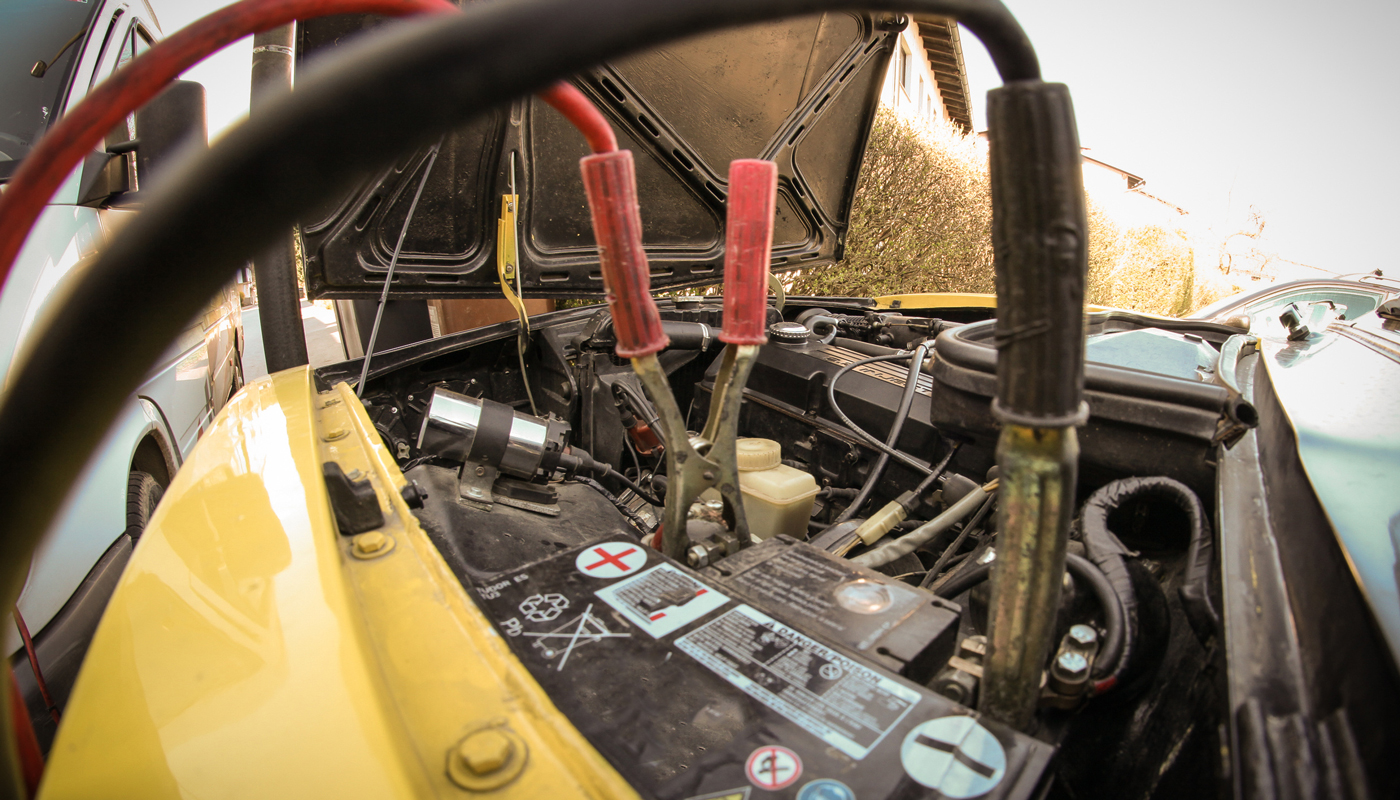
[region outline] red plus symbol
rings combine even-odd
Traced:
[[[588,576],[604,580],[626,576],[642,568],[648,561],[646,552],[639,547],[626,542],[607,542],[589,548],[579,553],[575,562],[578,571]]]
[[[592,552],[596,555],[600,556],[602,560],[585,567],[588,571],[607,564],[611,564],[624,572],[630,571],[631,567],[621,559],[637,551],[634,547],[615,555],[609,553],[601,547],[594,549]]]

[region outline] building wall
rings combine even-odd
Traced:
[[[917,33],[917,26],[910,24],[900,35],[898,48],[890,60],[881,97],[882,103],[911,117],[929,120],[946,119],[943,104],[922,42]]]

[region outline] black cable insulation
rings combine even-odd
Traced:
[[[1066,567],[1073,576],[1086,582],[1099,601],[1105,620],[1105,632],[1093,672],[1097,679],[1115,674],[1121,656],[1125,624],[1124,612],[1117,594],[1102,571],[1087,559],[1072,553],[1066,553]],[[988,579],[994,562],[977,565],[961,573],[937,590],[937,596],[952,599]]]
[[[643,489],[636,483],[617,470],[609,467],[606,477],[617,480],[644,500],[654,506],[660,507],[664,506],[664,502],[651,495]]]
[[[926,574],[920,584],[920,588],[928,588],[945,567],[972,532],[977,528],[993,506],[998,495],[994,492],[989,494],[970,520],[965,525],[953,542],[943,551],[933,566]]]
[[[146,199],[145,209],[116,236],[65,299],[31,335],[28,356],[12,370],[0,410],[0,452],[29,454],[0,462],[0,483],[7,499],[0,581],[0,603],[14,603],[34,548],[121,407],[167,347],[233,273],[311,209],[344,193],[374,170],[505,103],[546,88],[561,78],[647,47],[731,26],[817,12],[889,8],[868,0],[694,0],[684,3],[657,3],[652,0],[524,0],[520,2],[468,4],[457,17],[398,22],[354,40],[310,64],[298,80],[297,91],[269,101],[265,113],[232,130],[206,152],[174,160]],[[905,0],[902,11],[955,18],[983,41],[1005,82],[1039,80],[1039,66],[1026,34],[998,0]],[[79,353],[85,366],[83,391],[72,391],[72,363]]]
[[[889,434],[884,443],[891,448],[896,448],[918,387],[918,378],[928,349],[926,344],[920,343],[910,356],[911,365]],[[856,496],[848,506],[838,515],[832,524],[838,524],[854,517],[870,496],[883,473],[890,458],[889,452],[881,452]]]
[[[569,480],[589,486],[606,498],[644,534],[649,534],[655,532],[655,526],[650,525],[638,514],[627,506],[615,495],[597,481],[589,477],[576,475]]]
[[[833,374],[827,385],[827,398],[829,407],[846,427],[869,445],[883,454],[897,459],[909,467],[926,476],[936,474],[939,470],[928,466],[916,459],[886,444],[860,427],[841,409],[836,399],[835,389],[840,378],[857,368],[871,363],[904,360],[911,357],[909,352],[900,352],[891,354],[872,356],[846,364]]]

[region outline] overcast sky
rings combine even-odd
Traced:
[[[1400,153],[1395,144],[1400,115],[1394,82],[1400,75],[1400,48],[1392,41],[1400,22],[1400,3],[1377,0],[1334,0],[1318,7],[1293,0],[1178,0],[1148,3],[1119,0],[1007,0],[1036,47],[1045,80],[1067,83],[1074,99],[1081,141],[1095,157],[1147,179],[1146,189],[1198,215],[1244,219],[1251,204],[1265,214],[1270,243],[1283,257],[1342,273],[1382,270],[1400,275],[1389,237],[1400,204],[1391,189],[1400,177]],[[979,131],[985,126],[985,92],[1000,83],[981,45],[964,31],[964,48]]]
[[[1377,0],[1334,0],[1321,7],[1307,7],[1297,0],[1177,0],[1151,3],[1114,0],[1008,0],[1008,4],[1036,45],[1045,79],[1069,84],[1075,101],[1081,141],[1094,157],[1147,179],[1147,190],[1208,220],[1245,220],[1252,205],[1266,216],[1269,244],[1283,257],[1342,273],[1386,269],[1400,274],[1389,246],[1389,227],[1400,206],[1390,189],[1400,177],[1400,151],[1394,143],[1400,118],[1393,81],[1400,75],[1400,48],[1390,41],[1400,24],[1400,3]],[[251,42],[244,39],[188,74],[209,88],[211,135],[246,114]],[[986,124],[982,111],[986,91],[1000,84],[979,42],[964,32],[964,49],[979,130]],[[219,0],[152,0],[166,34],[225,4]]]

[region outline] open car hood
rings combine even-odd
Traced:
[[[621,147],[635,154],[641,213],[654,290],[721,283],[727,166],[732,159],[762,157],[778,162],[780,174],[773,246],[774,272],[840,260],[853,193],[887,64],[903,17],[835,13],[752,26],[694,38],[599,67],[574,81],[599,107],[614,126]],[[519,256],[524,292],[538,297],[599,297],[604,288],[578,161],[589,152],[584,140],[561,115],[535,97],[489,111],[444,139],[404,241],[394,277],[393,298],[499,297],[496,263],[497,232],[502,196],[511,193],[512,179],[520,197]],[[314,297],[378,297],[411,201],[428,163],[429,147],[413,152],[303,220],[308,294]],[[303,24],[297,54],[305,59],[376,23],[365,17],[332,17]]]

